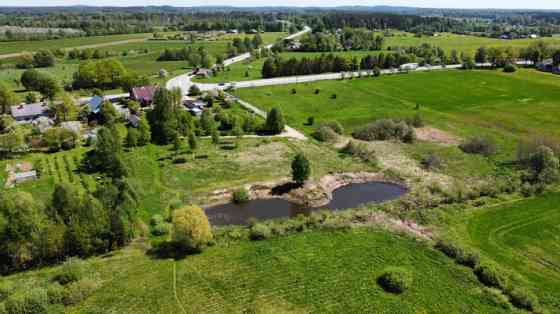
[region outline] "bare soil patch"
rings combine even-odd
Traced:
[[[431,127],[424,127],[415,129],[417,138],[422,141],[435,142],[444,145],[457,145],[460,143],[460,139],[454,135],[439,129]]]

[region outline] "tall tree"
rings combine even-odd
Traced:
[[[9,114],[11,109],[10,107],[16,105],[17,103],[17,97],[13,91],[4,83],[0,81],[0,114]]]

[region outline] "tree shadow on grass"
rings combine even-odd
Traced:
[[[201,251],[187,248],[175,242],[171,241],[167,241],[159,243],[147,251],[148,256],[154,259],[167,259],[182,260],[191,255],[195,255],[201,253]]]

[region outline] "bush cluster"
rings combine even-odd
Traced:
[[[342,135],[344,132],[342,125],[337,121],[331,121],[322,123],[316,127],[314,132],[311,134],[314,138],[322,142],[330,142],[335,141],[338,137],[338,135]]]
[[[428,170],[434,170],[442,168],[443,162],[441,158],[441,157],[434,153],[430,153],[428,154],[422,158],[421,163],[422,167]]]
[[[384,271],[378,279],[378,282],[381,287],[388,292],[395,293],[401,293],[410,288],[412,284],[413,280],[413,275],[411,271],[407,269],[400,267],[388,267]]]
[[[510,63],[509,63],[505,65],[503,69],[503,72],[508,73],[513,73],[517,71],[517,70],[516,66]]]
[[[412,127],[403,121],[398,121],[391,119],[381,119],[367,125],[357,130],[352,134],[354,138],[367,141],[382,140],[380,141],[389,140],[399,140],[405,143],[413,143],[416,139],[416,134],[413,127]]]
[[[377,164],[377,158],[374,150],[369,148],[366,144],[357,142],[351,140],[341,151],[341,153],[356,157],[362,160],[362,161],[374,164]]]
[[[469,139],[463,143],[458,146],[464,152],[470,154],[479,154],[487,157],[493,155],[497,152],[497,147],[495,143],[492,139],[483,137],[474,137]]]

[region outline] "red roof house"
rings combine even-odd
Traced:
[[[158,89],[154,86],[144,86],[140,87],[136,87],[132,88],[131,98],[139,102],[143,105],[147,106],[151,104],[153,100],[155,92]]]

